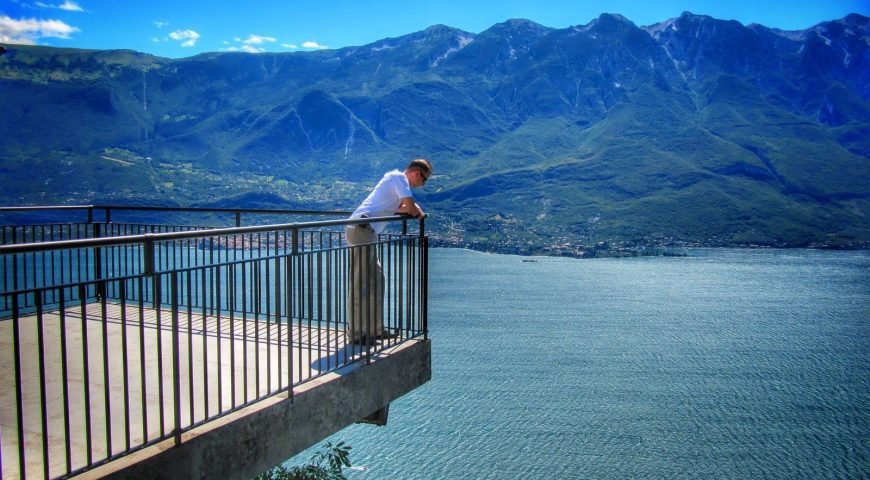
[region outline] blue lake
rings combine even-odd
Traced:
[[[354,469],[346,473],[350,479],[433,479],[818,478],[868,478],[870,474],[870,252],[834,252],[803,250],[690,250],[688,257],[609,259],[528,258],[435,248],[430,257],[430,334],[433,344],[433,380],[391,405],[388,426],[354,425],[327,439],[351,444]],[[309,459],[314,448],[289,461],[292,465]]]

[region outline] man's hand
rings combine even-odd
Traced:
[[[417,213],[416,215],[412,215],[416,218],[422,218],[425,216],[425,212],[423,210],[418,204],[414,203],[415,208],[416,206]]]
[[[425,214],[418,204],[410,197],[402,198],[399,208],[397,209],[397,213],[404,213],[409,215],[415,218],[422,218]]]

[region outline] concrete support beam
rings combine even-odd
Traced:
[[[307,383],[295,389],[292,398],[284,394],[266,400],[184,434],[180,446],[169,440],[82,474],[76,478],[143,479],[250,479],[322,440],[328,436],[386,407],[391,402],[431,379],[431,345],[429,340],[412,340],[381,353],[368,364],[356,364]]]

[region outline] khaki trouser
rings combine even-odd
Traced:
[[[374,337],[383,334],[384,276],[377,250],[378,235],[367,225],[361,226],[353,225],[345,228],[347,242],[350,247],[350,261],[348,282],[347,301],[348,306],[346,335],[348,341],[355,341],[364,336]]]

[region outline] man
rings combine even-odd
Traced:
[[[346,333],[348,342],[359,343],[372,343],[375,339],[390,337],[390,333],[384,331],[383,321],[384,277],[377,251],[378,234],[386,228],[386,222],[374,222],[346,226],[345,230],[347,242],[351,249],[348,296],[347,328]],[[397,169],[385,174],[368,196],[352,214],[351,219],[380,217],[404,213],[416,218],[424,217],[424,213],[411,194],[411,189],[422,187],[432,174],[432,167],[429,161],[424,159],[411,160],[403,173]]]

